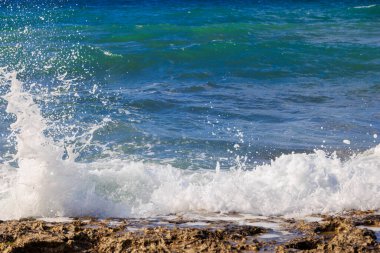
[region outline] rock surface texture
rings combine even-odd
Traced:
[[[380,215],[373,212],[352,212],[336,216],[319,216],[318,221],[314,221],[298,219],[283,219],[278,217],[274,218],[286,236],[270,236],[274,233],[281,234],[272,228],[256,226],[252,219],[249,225],[233,221],[214,220],[202,222],[180,218],[165,220],[165,218],[153,220],[143,219],[108,219],[78,218],[62,222],[33,219],[25,219],[0,222],[0,252],[118,252],[254,252],[258,251],[281,252],[380,252],[380,244],[376,234],[380,225]]]

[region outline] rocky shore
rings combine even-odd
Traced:
[[[165,252],[298,252],[380,252],[380,213],[372,211],[364,212],[357,212],[353,211],[333,216],[315,216],[296,219],[287,219],[279,217],[242,216],[238,214],[220,215],[206,218],[192,219],[181,216],[173,216],[151,219],[97,219],[89,217],[59,219],[39,219],[33,218],[0,222],[0,252]]]

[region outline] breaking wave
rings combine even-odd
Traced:
[[[77,155],[74,150],[45,135],[48,120],[43,117],[39,106],[31,93],[25,90],[22,82],[18,80],[16,72],[8,73],[4,68],[0,74],[0,86],[7,86],[9,91],[3,98],[7,103],[6,112],[17,117],[10,126],[16,151],[11,161],[5,161],[0,164],[0,219],[10,219],[28,216],[76,216],[91,215],[101,217],[111,216],[124,217],[144,217],[174,213],[209,212],[240,212],[258,215],[291,215],[317,213],[336,212],[348,209],[379,209],[380,202],[380,145],[365,152],[355,155],[344,161],[321,150],[316,150],[313,154],[298,153],[281,155],[268,164],[253,166],[244,166],[222,171],[217,163],[215,170],[189,170],[179,169],[169,165],[111,157],[90,162],[80,162],[76,160]]]

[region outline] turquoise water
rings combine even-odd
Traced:
[[[77,162],[89,163],[102,159],[125,159],[173,166],[183,170],[208,170],[237,168],[252,169],[258,164],[266,163],[282,154],[301,153],[313,153],[316,149],[323,150],[328,154],[335,152],[344,159],[353,154],[378,146],[380,130],[380,4],[376,1],[121,1],[4,1],[0,2],[0,65],[7,72],[17,71],[17,78],[40,109],[47,126],[40,130],[46,136],[63,147],[62,160],[69,159],[72,148]],[[17,164],[17,131],[9,125],[16,120],[15,114],[5,112],[9,101],[0,100],[0,161],[5,164]],[[0,91],[3,96],[9,92],[9,85],[0,85]]]

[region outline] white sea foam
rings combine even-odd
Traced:
[[[374,5],[360,6],[353,7],[356,9],[364,9],[371,8],[376,6],[376,4],[372,4]]]
[[[89,163],[76,162],[73,155],[63,160],[64,147],[45,136],[46,122],[31,94],[23,90],[23,85],[16,77],[16,73],[6,73],[3,69],[0,78],[1,85],[10,85],[10,92],[3,97],[7,102],[7,112],[14,115],[18,118],[11,126],[17,142],[17,152],[14,157],[18,165],[0,164],[0,219],[8,219],[29,216],[42,216],[46,217],[91,215],[102,216],[136,217],[162,215],[173,213],[210,212],[229,212],[233,211],[258,215],[286,215],[334,212],[349,209],[380,209],[380,145],[363,153],[356,155],[345,162],[320,150],[312,154],[297,154],[281,155],[269,164],[253,167],[249,170],[236,169],[227,171],[183,170],[167,165],[116,159],[101,160]]]

